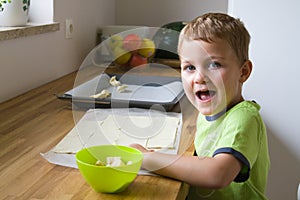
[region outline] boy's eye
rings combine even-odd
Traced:
[[[221,67],[221,64],[217,62],[211,62],[208,67],[211,69],[215,69]]]
[[[196,69],[195,66],[191,65],[187,65],[185,68],[186,70],[191,71],[195,70]]]

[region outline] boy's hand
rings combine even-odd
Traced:
[[[129,145],[134,148],[135,148],[143,153],[154,152],[154,150],[149,150],[142,146],[142,145],[134,143],[134,144]]]

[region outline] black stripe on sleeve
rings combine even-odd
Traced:
[[[237,176],[234,180],[236,182],[246,182],[250,175],[250,164],[248,160],[244,155],[237,151],[232,148],[226,147],[218,149],[214,152],[213,157],[218,154],[223,153],[227,153],[231,154],[241,162],[243,163],[243,167]]]

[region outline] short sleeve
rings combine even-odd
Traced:
[[[243,167],[240,173],[237,178],[236,182],[244,181],[248,179],[251,168],[255,162],[257,158],[259,152],[260,142],[260,133],[261,135],[259,119],[256,110],[245,107],[242,107],[229,112],[222,124],[223,127],[222,134],[216,146],[216,151],[215,149],[214,155],[221,153],[230,153],[243,163]]]

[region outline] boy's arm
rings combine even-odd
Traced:
[[[132,146],[140,150],[144,153],[144,157],[142,166],[143,168],[161,175],[169,177],[183,181],[191,185],[197,186],[205,188],[215,189],[222,188],[230,184],[236,177],[240,171],[242,167],[242,165],[240,161],[230,154],[224,154],[226,153],[218,154],[214,158],[206,157],[190,156],[176,155],[166,154],[157,152],[149,151],[143,147],[139,145],[134,144]]]

